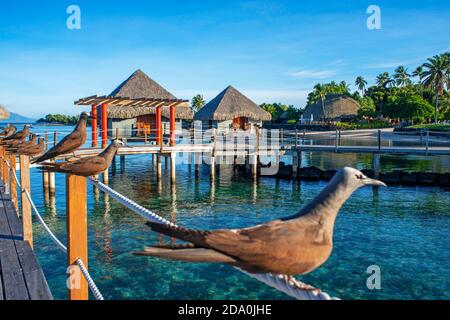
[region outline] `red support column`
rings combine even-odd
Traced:
[[[97,128],[98,130],[97,113],[97,107],[96,105],[92,105],[91,113],[92,119],[92,127],[91,125],[92,133],[92,147],[97,147],[98,145],[98,133]]]
[[[163,107],[160,106],[156,107],[156,139],[157,145],[162,145],[162,123],[161,119],[162,115],[162,108]]]
[[[107,110],[107,106],[106,104],[102,104],[101,108],[102,116],[102,148],[106,148],[108,143],[108,125]]]
[[[172,105],[170,107],[170,144],[171,146],[175,146],[175,111],[175,107],[176,106]]]

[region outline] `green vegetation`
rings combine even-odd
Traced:
[[[69,125],[73,125],[77,124],[79,117],[80,116],[73,116],[58,114],[48,114],[43,118],[37,120],[37,123],[47,123],[56,124]]]
[[[418,129],[434,131],[449,131],[450,133],[450,124],[424,124],[420,125],[415,125],[407,127],[407,128],[414,129]]]
[[[320,101],[321,101],[323,106],[326,95],[331,94],[337,94],[345,96],[352,96],[350,92],[349,85],[344,81],[337,83],[333,80],[332,82],[323,84],[316,84],[313,89],[313,91],[308,94],[307,101],[307,106],[313,105]]]
[[[391,125],[388,121],[378,120],[369,121],[365,120],[359,120],[361,121],[353,122],[337,122],[336,125],[337,128],[343,130],[348,130],[365,129],[369,129],[386,128],[391,127]]]
[[[358,126],[359,120],[364,119],[368,120],[380,118],[385,118],[411,122],[415,124],[429,123],[433,121],[436,123],[440,120],[450,120],[450,53],[446,52],[428,59],[425,63],[419,66],[410,74],[407,67],[400,66],[395,69],[392,76],[387,71],[378,75],[374,85],[367,87],[368,83],[362,76],[355,77],[355,85],[359,91],[351,93],[345,81],[338,83],[334,81],[328,83],[316,84],[312,92],[308,95],[307,107],[320,101],[324,102],[327,94],[338,94],[351,97],[358,101],[361,107],[358,113],[360,119],[350,126]]]
[[[191,105],[191,109],[195,112],[196,112],[202,108],[206,103],[203,97],[203,95],[199,94],[192,98]]]
[[[296,124],[299,118],[300,114],[300,110],[296,108],[292,105],[287,105],[279,103],[272,103],[270,104],[264,103],[259,106],[271,114],[273,123],[278,123],[285,122],[288,124]]]

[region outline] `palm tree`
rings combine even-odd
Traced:
[[[365,96],[365,91],[367,83],[368,84],[366,80],[361,76],[358,76],[355,81],[355,84],[361,92],[362,96]]]
[[[396,84],[402,87],[404,87],[410,84],[411,82],[410,78],[411,76],[411,75],[407,73],[407,68],[404,67],[404,66],[400,66],[396,69],[395,70],[394,79],[396,80]]]
[[[377,76],[376,81],[377,85],[381,87],[385,88],[389,85],[390,86],[392,86],[395,82],[390,76],[388,72],[385,72]]]
[[[414,71],[412,74],[413,77],[418,77],[419,79],[418,85],[419,85],[421,96],[423,99],[423,90],[422,81],[424,74],[424,70],[423,66],[418,66]]]
[[[200,93],[192,98],[191,107],[194,112],[196,112],[202,108],[205,104],[205,100],[204,100],[202,95]]]
[[[324,85],[319,83],[315,85],[314,89],[316,93],[317,96],[320,97],[322,104],[322,108],[324,108],[325,99],[328,92],[327,87]]]
[[[427,62],[423,64],[424,69],[423,76],[423,85],[431,88],[435,90],[435,113],[434,122],[437,123],[437,114],[439,101],[439,97],[444,91],[445,87],[449,88],[450,84],[450,53],[445,53],[440,55],[436,55],[431,58],[429,58]]]

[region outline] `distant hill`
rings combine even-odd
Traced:
[[[2,119],[0,120],[1,122],[14,123],[33,123],[37,120],[26,117],[20,115],[12,112],[10,112],[10,114],[9,118]]]

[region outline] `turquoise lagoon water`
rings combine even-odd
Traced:
[[[334,250],[330,258],[322,267],[301,279],[341,299],[450,299],[450,261],[448,252],[450,248],[450,190],[439,188],[393,186],[376,190],[365,188],[358,190],[343,207],[336,221]],[[88,184],[89,269],[106,299],[289,299],[285,295],[225,265],[184,263],[131,255],[133,251],[143,249],[145,245],[173,241],[152,232],[146,227],[144,220],[103,194],[96,195],[92,186]],[[208,166],[202,166],[199,178],[195,177],[192,168],[186,164],[177,165],[177,182],[173,187],[170,183],[169,172],[163,165],[163,180],[157,181],[150,155],[127,157],[125,171],[118,164],[109,171],[110,186],[144,206],[181,225],[193,228],[208,229],[244,227],[292,214],[310,200],[325,186],[324,182],[296,182],[262,178],[255,184],[245,178],[233,175],[230,168],[222,167],[214,185],[210,183]],[[40,225],[34,221],[35,249],[55,298],[66,299],[66,256],[56,248]],[[60,239],[65,240],[65,181],[63,175],[56,175],[57,195],[47,203],[44,199],[41,173],[34,168],[31,173],[33,198],[48,224]],[[328,168],[350,165],[361,168],[372,166],[371,157],[366,155],[305,154],[304,164]],[[410,157],[382,157],[382,167],[416,169],[418,165],[427,170],[449,171],[449,157],[422,158]],[[370,265],[378,265],[381,270],[381,290],[369,290],[365,284],[369,275],[365,272]]]

